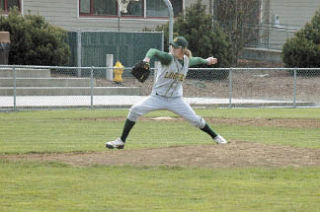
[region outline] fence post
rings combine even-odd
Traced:
[[[232,106],[232,95],[233,91],[232,82],[232,76],[233,68],[230,68],[229,71],[229,106],[227,107],[231,108]]]
[[[80,29],[78,32],[77,30],[77,66],[80,67],[82,66],[82,61],[81,63],[82,57],[82,37],[81,39],[82,34],[80,33],[82,33]],[[79,67],[77,70],[77,77],[81,77],[81,70]]]
[[[17,109],[16,106],[16,89],[17,85],[16,80],[16,69],[14,66],[12,70],[13,70],[13,95],[14,99],[13,97],[14,111],[18,110]]]
[[[90,109],[93,109],[93,92],[94,94],[93,90],[94,88],[93,83],[94,85],[93,80],[93,75],[94,67],[92,66],[90,70],[90,94],[91,98],[90,105]]]
[[[297,76],[297,71],[295,68],[294,73],[294,81],[293,96],[293,107],[296,108],[296,91],[297,87],[296,89],[297,84],[296,86]]]

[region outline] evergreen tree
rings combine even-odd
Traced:
[[[11,46],[10,44],[9,61],[10,64],[28,65],[49,65],[53,66],[58,65],[67,65],[70,57],[70,50],[68,45],[65,41],[67,34],[65,30],[47,23],[43,17],[38,15],[30,15],[30,14],[23,16],[16,10],[11,10],[8,16],[0,16],[0,30],[10,32]]]
[[[211,56],[218,58],[218,64],[211,67],[229,67],[232,61],[232,53],[231,44],[225,33],[221,29],[221,28],[213,23],[212,16],[206,12],[206,6],[201,4],[201,0],[199,0],[188,8],[186,8],[185,14],[180,14],[176,19],[174,25],[174,37],[179,35],[184,37],[188,40],[189,44],[189,48],[194,56],[206,57]],[[162,25],[156,28],[157,31],[164,31],[165,43],[165,50],[168,51],[168,24]]]
[[[316,11],[316,12],[311,21],[307,23],[302,29],[295,33],[294,37],[287,40],[282,49],[282,58],[287,67],[292,67],[305,68],[312,67],[320,67],[320,9]]]

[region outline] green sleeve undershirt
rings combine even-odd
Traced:
[[[171,62],[173,58],[172,55],[166,52],[161,51],[157,49],[152,48],[147,52],[146,57],[151,58],[149,59],[155,58],[161,62],[161,64],[167,65]],[[189,63],[189,67],[197,65],[206,64],[208,63],[207,60],[204,59],[200,57],[191,57]]]
[[[207,60],[200,57],[191,57],[189,63],[189,67],[197,65],[208,64],[208,61]]]
[[[168,53],[152,48],[147,52],[146,57],[151,58],[149,59],[155,58],[161,62],[161,64],[167,65],[171,62],[173,58],[171,57],[173,56]]]

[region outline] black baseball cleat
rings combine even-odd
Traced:
[[[114,140],[115,141],[106,142],[106,148],[112,149],[116,148],[117,149],[123,149],[125,144],[121,139],[122,138],[118,138]]]

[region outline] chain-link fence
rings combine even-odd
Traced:
[[[145,83],[138,82],[130,73],[130,67],[125,67],[120,79],[115,81],[114,67],[63,67],[41,66],[17,66],[1,65],[0,70],[0,110],[5,111],[52,108],[100,108],[129,107],[151,93],[155,77],[156,68],[152,68],[152,74]],[[302,107],[320,106],[320,68],[305,69],[273,68],[223,68],[219,69],[209,68],[191,68],[184,83],[184,97],[192,106],[207,107],[287,107]],[[84,77],[78,77],[79,71],[89,73]],[[94,74],[95,72],[104,73],[103,76]]]
[[[294,36],[294,34],[298,31],[300,27],[299,26],[285,25],[284,24],[278,25],[265,24],[261,24],[256,26],[251,26],[249,25],[245,27],[250,31],[256,31],[256,37],[249,41],[249,43],[245,46],[252,48],[263,48],[277,50],[281,50],[283,45],[286,41],[288,39]]]

